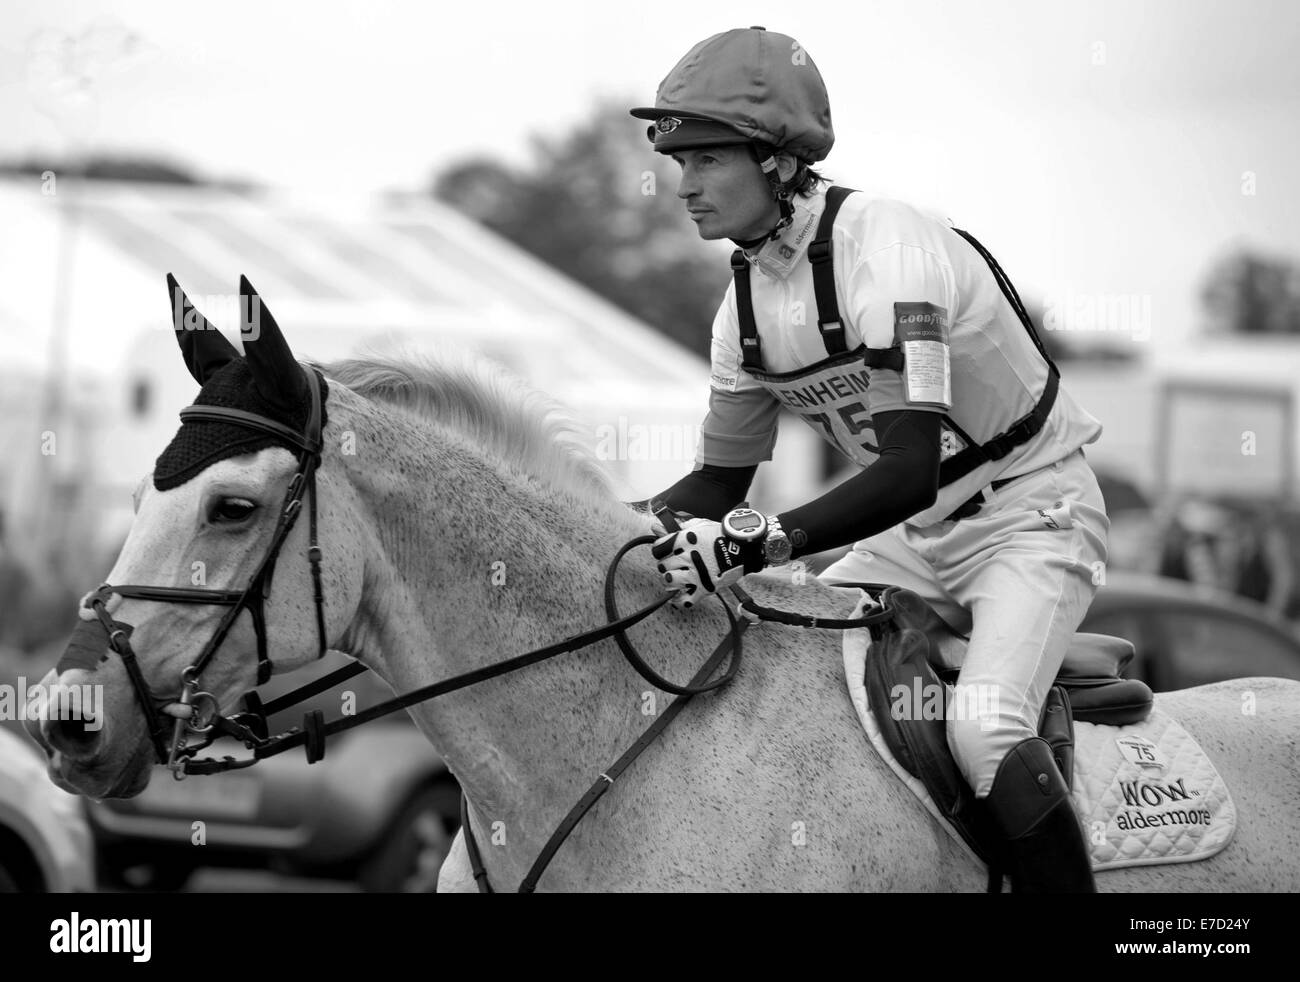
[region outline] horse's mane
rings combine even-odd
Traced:
[[[324,374],[359,395],[406,411],[416,417],[441,424],[460,434],[508,466],[597,503],[616,504],[611,478],[585,439],[584,429],[558,401],[536,390],[485,359],[461,350],[434,358],[422,352],[402,351],[394,353],[372,353],[319,366]]]

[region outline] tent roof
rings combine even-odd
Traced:
[[[164,275],[171,271],[212,321],[233,336],[238,275],[249,276],[302,356],[341,357],[349,334],[359,343],[378,333],[415,337],[425,343],[443,339],[474,347],[516,368],[540,388],[583,398],[572,386],[595,382],[604,390],[669,388],[705,392],[707,362],[495,234],[427,196],[325,201],[279,192],[61,179],[55,195],[43,195],[36,177],[0,178],[0,214],[5,217],[7,245],[0,250],[0,317],[0,344],[34,369],[44,366],[57,303],[66,302],[70,367],[113,374],[144,328],[169,334]],[[312,350],[316,333],[329,351]]]

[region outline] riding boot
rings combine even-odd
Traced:
[[[1036,736],[1018,743],[1001,762],[984,805],[1004,842],[1004,864],[1014,892],[1037,893],[1096,892],[1089,854],[1065,783],[1054,760],[1049,743]]]

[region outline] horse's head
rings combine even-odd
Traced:
[[[84,599],[80,624],[58,666],[42,680],[48,695],[27,728],[48,754],[51,777],[63,788],[95,797],[131,796],[146,787],[154,765],[175,752],[173,735],[178,717],[200,724],[218,709],[224,713],[272,672],[291,671],[317,658],[345,629],[360,598],[360,576],[349,522],[326,519],[349,498],[346,482],[315,473],[322,460],[327,389],[323,379],[295,359],[271,315],[246,279],[241,279],[242,355],[194,309],[169,275],[175,329],[186,364],[202,388],[193,406],[183,412],[181,427],[135,495],[136,517],[108,583]],[[312,558],[321,556],[321,587],[313,581]],[[91,693],[78,707],[61,693]],[[319,553],[308,548],[319,530]]]

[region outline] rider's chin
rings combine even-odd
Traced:
[[[690,219],[694,223],[701,238],[710,240],[725,237],[725,233],[720,230],[720,217],[717,212],[710,210],[703,210],[690,212]]]

